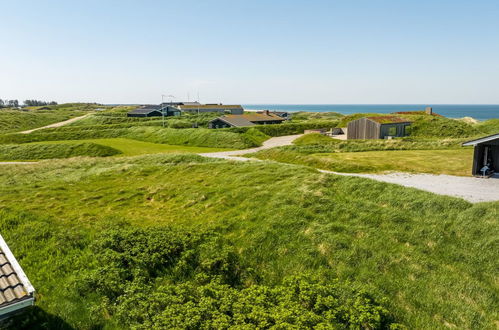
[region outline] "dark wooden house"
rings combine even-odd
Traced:
[[[258,125],[262,125],[279,124],[286,120],[286,119],[280,117],[267,112],[268,113],[258,114],[258,113],[238,115],[228,115],[219,117],[213,120],[209,124],[209,128],[217,128],[240,127],[245,127]]]
[[[484,137],[474,140],[463,143],[463,146],[474,146],[474,153],[472,171],[472,175],[480,176],[485,175],[487,176],[492,175],[499,173],[499,133]],[[485,173],[482,170],[486,165],[488,169]]]
[[[135,109],[127,113],[127,117],[147,117],[162,116],[161,107],[162,106],[151,105],[147,105],[149,106],[143,106]]]
[[[402,137],[407,135],[406,127],[410,125],[410,121],[394,116],[380,116],[378,117],[365,117],[349,122],[347,129],[347,139],[384,139],[390,137]]]

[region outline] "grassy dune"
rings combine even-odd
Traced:
[[[151,319],[161,311],[143,311],[145,298],[150,305],[162,300],[157,284],[188,280],[172,273],[153,274],[125,293],[119,293],[114,305],[106,305],[104,292],[93,289],[91,294],[81,294],[84,276],[111,269],[100,266],[96,255],[112,256],[107,238],[97,250],[92,250],[91,241],[110,228],[163,228],[167,231],[179,226],[195,233],[209,228],[227,240],[248,273],[241,285],[244,289],[257,285],[272,287],[282,284],[283,277],[300,274],[314,274],[328,283],[336,279],[367,290],[387,309],[395,321],[412,329],[433,328],[494,328],[499,315],[497,276],[499,246],[498,203],[471,204],[459,199],[435,195],[421,191],[364,179],[323,174],[304,167],[271,163],[246,163],[236,164],[189,155],[155,155],[129,158],[64,160],[39,163],[23,167],[5,166],[0,174],[0,230],[38,291],[38,322],[50,318],[54,324],[85,328],[118,325],[125,328],[136,310],[144,322],[160,322]],[[223,245],[211,244],[209,250],[223,259]]]
[[[110,139],[99,139],[77,140],[72,140],[48,142],[44,142],[41,144],[64,144],[71,145],[83,143],[90,143],[108,147],[119,151],[119,156],[133,156],[145,154],[168,153],[201,153],[231,150],[234,149],[222,148],[196,147],[188,146],[161,144],[146,142],[123,138],[112,138]],[[39,145],[39,143],[33,143],[27,145]]]
[[[394,171],[418,173],[444,174],[466,176],[470,174],[473,155],[473,151],[469,149],[459,149],[457,150],[415,150],[383,151],[353,152],[314,154],[310,155],[312,164],[320,163],[320,168],[332,170],[340,169],[344,172],[375,172]]]
[[[10,161],[50,159],[75,157],[79,156],[104,157],[120,154],[120,151],[111,146],[94,143],[89,141],[70,144],[58,143],[41,143],[33,144],[11,145],[0,145],[0,161]]]
[[[253,129],[241,134],[226,131],[205,129],[177,129],[157,127],[131,127],[127,128],[91,127],[63,127],[55,129],[48,129],[27,134],[10,134],[0,135],[0,144],[7,144],[52,141],[79,140],[116,138],[124,138],[160,144],[181,145],[197,147],[226,148],[242,149],[261,145],[262,141],[269,137]]]

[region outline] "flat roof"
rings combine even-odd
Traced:
[[[489,142],[494,140],[499,139],[499,133],[498,133],[491,135],[487,136],[477,139],[469,141],[463,143],[462,146],[474,146],[478,144]]]

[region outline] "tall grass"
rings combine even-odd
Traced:
[[[254,131],[242,134],[219,130],[199,129],[176,129],[156,127],[102,128],[91,127],[75,128],[64,128],[34,132],[30,134],[8,134],[0,136],[0,143],[6,144],[48,141],[73,140],[100,138],[126,138],[149,142],[176,145],[185,145],[203,147],[236,148],[247,148],[260,145],[258,141],[262,139],[254,139],[255,135]],[[259,137],[262,137],[261,133],[257,133]]]
[[[112,156],[120,153],[120,151],[110,147],[92,143],[62,144],[44,144],[39,144],[4,145],[0,145],[0,160],[35,160],[44,159],[67,158],[80,156],[101,157]]]
[[[81,328],[110,325],[115,321],[97,294],[73,295],[74,279],[95,265],[95,257],[87,245],[101,232],[116,226],[168,228],[173,224],[194,230],[213,229],[232,242],[237,254],[254,275],[245,285],[279,286],[286,276],[314,273],[325,281],[350,281],[352,285],[366,288],[378,299],[386,298],[384,306],[391,311],[396,321],[410,328],[493,328],[498,316],[496,277],[499,229],[497,222],[499,203],[471,204],[463,200],[365,179],[327,175],[303,167],[271,163],[244,163],[236,165],[225,161],[215,161],[193,155],[173,156],[157,155],[113,160],[81,159],[44,162],[24,167],[5,166],[0,174],[0,229],[39,293],[37,304],[43,311],[74,327]],[[145,292],[139,286],[128,297]],[[143,301],[153,305],[156,301],[148,295]],[[224,254],[215,243],[211,248]]]

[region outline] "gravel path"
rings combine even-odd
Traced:
[[[320,172],[346,176],[353,176],[367,178],[385,182],[397,184],[408,187],[416,188],[438,194],[462,198],[473,203],[480,202],[499,201],[499,175],[489,179],[483,178],[465,177],[446,175],[420,174],[399,173],[379,174],[365,174],[341,173],[324,170],[319,170]]]
[[[70,124],[86,117],[90,115],[91,114],[88,114],[81,116],[69,119],[69,120],[64,121],[48,125],[41,127],[28,130],[19,132],[19,133],[24,134],[28,134],[33,132],[39,130],[47,128],[55,128]]]

